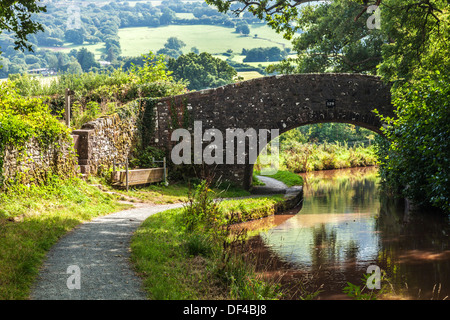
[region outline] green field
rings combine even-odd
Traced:
[[[254,71],[247,71],[243,72],[238,72],[238,76],[242,77],[244,81],[253,79],[263,77],[263,75],[258,72]]]
[[[268,47],[277,46],[281,48],[286,47],[290,47],[291,43],[266,25],[250,25],[250,36],[243,36],[234,32],[234,28],[230,28],[208,25],[173,25],[155,28],[142,27],[132,28],[124,28],[119,30],[119,34],[122,51],[122,56],[136,56],[147,53],[151,51],[155,52],[162,48],[169,37],[177,37],[187,44],[184,50],[185,53],[189,52],[192,47],[197,47],[202,52],[208,52],[212,54],[219,54],[225,52],[230,49],[237,53],[241,52],[243,48],[248,49],[259,47]],[[257,34],[257,39],[253,36]]]
[[[97,60],[99,60],[102,54],[104,54],[103,49],[104,51],[105,43],[89,44],[86,42],[82,45],[74,45],[70,43],[64,43],[63,47],[42,47],[42,49],[51,50],[51,51],[68,53],[73,49],[78,50],[84,47],[85,48],[94,54]]]

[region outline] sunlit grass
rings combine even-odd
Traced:
[[[57,181],[45,186],[16,187],[16,190],[5,193],[0,193],[0,300],[14,300],[27,299],[39,269],[47,252],[58,240],[62,236],[81,223],[102,215],[108,214],[129,207],[116,202],[112,196],[101,192],[98,188],[91,186],[80,180]]]
[[[276,46],[282,48],[284,46],[291,47],[290,41],[284,40],[282,36],[266,25],[250,25],[251,32],[251,36],[243,36],[234,32],[234,28],[230,28],[210,25],[170,25],[154,28],[143,27],[125,28],[119,29],[119,36],[123,56],[136,56],[147,53],[151,51],[155,52],[162,48],[169,37],[177,37],[183,41],[187,46],[183,49],[185,53],[189,52],[192,47],[197,47],[200,52],[208,52],[212,54],[220,54],[225,52],[230,49],[237,53],[241,53],[243,49],[250,49],[260,47],[271,47]],[[254,34],[258,34],[258,38],[254,38]]]
[[[211,246],[206,255],[191,255],[187,244],[192,243],[193,237],[187,234],[181,218],[183,208],[158,213],[148,218],[135,233],[132,239],[132,260],[137,270],[144,280],[144,287],[151,299],[183,300],[220,299],[232,299],[239,295],[246,295],[252,299],[264,297],[251,292],[253,284],[256,289],[258,281],[252,267],[236,257],[229,260],[227,266],[223,265],[221,249],[216,246]],[[274,214],[274,206],[282,202],[282,196],[274,196],[239,200],[228,200],[220,202],[220,207],[225,215],[245,219],[258,218],[269,215]],[[221,279],[223,270],[241,275],[239,283],[230,287]],[[267,296],[274,297],[276,292],[267,292]],[[201,247],[206,245],[198,236],[194,239],[202,242]],[[260,285],[259,288],[267,288],[273,291],[272,287]],[[228,223],[239,222],[228,219]],[[235,290],[240,290],[239,294]]]

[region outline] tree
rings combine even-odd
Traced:
[[[168,25],[172,23],[176,18],[176,13],[172,10],[168,8],[164,7],[163,12],[160,18],[160,24],[163,25]]]
[[[412,200],[415,204],[424,206],[431,205],[450,213],[450,186],[449,182],[450,154],[449,135],[450,137],[450,107],[448,98],[450,94],[450,17],[446,1],[430,1],[418,7],[414,1],[397,2],[386,0],[391,9],[387,14],[382,25],[391,36],[392,41],[383,49],[383,60],[379,70],[384,79],[393,81],[392,95],[397,117],[391,118],[380,117],[389,125],[382,129],[387,139],[381,142],[379,150],[380,167],[379,171],[386,188]]]
[[[32,14],[43,12],[47,12],[45,6],[40,6],[36,1],[28,0],[0,0],[0,33],[4,30],[11,32],[15,35],[14,47],[15,51],[19,49],[24,50],[26,49],[32,51],[31,44],[27,43],[28,35],[33,34],[39,31],[44,31],[43,25],[32,20]]]
[[[239,33],[246,35],[249,35],[250,33],[250,29],[248,25],[249,24],[243,23],[239,24],[238,24],[235,29],[236,32]]]
[[[83,47],[79,50],[78,51],[76,55],[76,58],[80,65],[83,71],[86,72],[93,67],[99,67],[99,65],[95,58],[94,54]]]
[[[179,80],[185,80],[189,81],[188,89],[193,90],[197,90],[225,85],[234,81],[234,78],[237,74],[236,70],[230,66],[224,61],[218,58],[213,57],[211,54],[207,53],[196,54],[192,52],[182,55],[177,59],[169,58],[168,65],[168,69],[173,72],[174,79]]]
[[[81,74],[83,71],[81,66],[79,62],[77,61],[71,61],[65,66],[67,67],[66,71],[71,74]]]
[[[279,61],[285,58],[286,56],[286,52],[282,51],[281,49],[277,47],[273,47],[263,48],[259,47],[261,48],[256,48],[250,49],[246,51],[246,56],[243,61],[244,62],[254,62]]]
[[[310,72],[351,72],[376,74],[377,65],[382,61],[382,45],[387,42],[387,38],[380,30],[367,28],[366,21],[368,15],[355,21],[355,17],[361,12],[361,5],[349,0],[339,0],[331,2],[324,3],[314,7],[306,6],[301,9],[298,23],[299,29],[306,30],[293,40],[293,48],[298,54],[293,72],[299,73]],[[277,71],[286,72],[281,65]]]
[[[75,44],[82,45],[84,41],[84,33],[82,29],[67,29],[65,33],[65,40],[68,42]]]
[[[170,37],[163,46],[165,47],[157,51],[158,56],[159,55],[165,55],[174,58],[178,58],[181,54],[182,56],[182,51],[181,49],[187,45],[181,40],[175,37]]]

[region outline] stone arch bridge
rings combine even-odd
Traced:
[[[232,128],[246,130],[252,128],[256,130],[264,130],[278,129],[280,134],[300,126],[317,123],[334,122],[348,123],[363,127],[380,134],[381,122],[373,110],[377,109],[380,114],[387,116],[394,116],[390,92],[390,85],[382,82],[379,77],[356,74],[297,74],[265,77],[214,88],[161,99],[153,105],[155,123],[150,144],[172,150],[179,141],[170,141],[174,129],[184,127],[193,133],[193,123],[201,123],[201,130],[216,129],[222,132],[224,140],[226,130]],[[212,164],[207,166],[214,174],[214,178],[233,181],[247,189],[251,188],[253,167],[249,160],[249,153],[247,149],[244,165],[236,163]],[[203,147],[211,143],[203,140]],[[191,144],[195,143],[195,137],[191,137]]]
[[[106,116],[87,123],[79,130],[73,131],[74,142],[78,155],[78,163],[81,173],[94,173],[113,166],[113,161],[123,162],[129,157],[138,142],[145,146],[149,145],[165,149],[173,163],[173,153],[180,147],[180,141],[190,141],[189,153],[185,149],[177,154],[187,155],[196,166],[181,167],[183,170],[195,168],[218,180],[228,180],[236,183],[247,189],[251,188],[255,148],[257,154],[273,136],[256,137],[256,141],[244,135],[245,140],[240,145],[238,139],[226,135],[227,131],[240,130],[245,133],[253,130],[259,133],[266,130],[280,134],[303,125],[328,122],[340,122],[354,124],[379,133],[382,124],[373,109],[386,116],[394,116],[390,93],[390,86],[382,82],[379,77],[355,74],[300,74],[296,75],[270,76],[236,83],[213,89],[209,89],[161,99],[146,99],[132,103],[134,112]],[[222,159],[222,163],[203,157],[203,150],[208,151],[213,143],[218,147],[210,154]],[[185,131],[183,138],[172,139],[179,128]],[[230,141],[236,142],[231,145],[234,149],[230,157],[228,145]],[[214,131],[216,135],[206,135]],[[197,124],[202,124],[199,130]]]

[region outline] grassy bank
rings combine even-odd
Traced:
[[[0,300],[14,300],[27,299],[32,285],[48,250],[57,242],[59,238],[81,223],[103,215],[111,213],[128,207],[115,201],[113,196],[102,192],[97,188],[89,185],[85,182],[78,179],[61,181],[57,179],[45,186],[18,186],[7,193],[0,193]]]
[[[297,174],[289,171],[285,171],[281,170],[276,173],[272,175],[264,175],[266,176],[277,180],[282,182],[288,186],[289,187],[295,186],[299,186],[303,185],[303,178]],[[263,184],[257,178],[255,182],[255,185],[259,185]],[[255,175],[261,175],[260,171],[254,171]]]
[[[377,159],[375,153],[375,146],[370,146],[366,147],[362,146],[355,146],[351,147],[344,143],[334,142],[336,143],[324,143],[319,145],[313,144],[298,144],[292,145],[289,149],[285,150],[280,154],[281,158],[282,167],[289,171],[296,172],[303,172],[358,167],[371,166],[377,164]]]
[[[275,299],[281,297],[276,284],[263,281],[257,277],[253,266],[245,262],[240,255],[233,253],[233,248],[239,244],[242,235],[231,237],[227,227],[230,223],[263,217],[274,213],[276,207],[283,201],[283,197],[277,196],[237,200],[227,200],[216,204],[200,194],[191,204],[189,216],[185,208],[171,210],[151,216],[142,225],[135,234],[132,240],[132,259],[137,270],[143,278],[145,288],[150,299]]]

